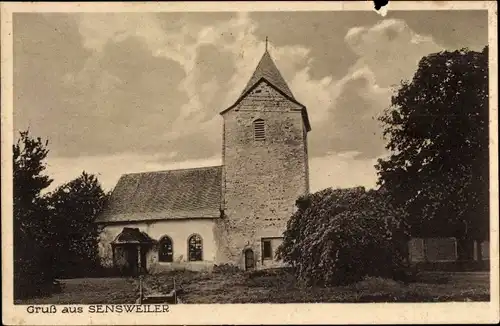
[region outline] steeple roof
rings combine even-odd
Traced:
[[[269,53],[266,49],[253,74],[240,96],[242,96],[251,88],[263,78],[284,93],[290,98],[295,99],[292,93],[284,79],[273,61]]]
[[[266,49],[253,74],[246,86],[235,103],[228,108],[220,112],[221,116],[232,109],[245,98],[246,94],[250,92],[257,84],[264,80],[269,83],[275,89],[288,99],[301,107],[301,112],[307,132],[311,130],[310,124],[306,107],[297,101],[272,59],[267,49],[267,37],[266,40]]]

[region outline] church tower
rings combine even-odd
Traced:
[[[223,205],[222,210],[224,215],[221,220],[224,230],[220,235],[223,239],[225,249],[219,253],[219,262],[229,262],[246,269],[272,267],[280,264],[275,258],[276,250],[281,242],[288,221],[295,209],[295,202],[298,197],[309,192],[309,173],[308,166],[307,133],[311,130],[306,107],[297,101],[272,59],[267,49],[267,40],[266,49],[252,76],[236,102],[229,108],[221,112],[223,119]]]

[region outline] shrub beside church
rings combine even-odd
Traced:
[[[399,273],[407,264],[407,246],[408,236],[402,212],[390,205],[382,190],[366,190],[362,187],[343,189],[335,189],[329,188],[300,198],[297,202],[298,210],[289,220],[283,243],[278,250],[278,256],[292,266],[297,276],[308,285],[336,285],[345,284],[361,280],[365,276],[375,276],[397,278]]]

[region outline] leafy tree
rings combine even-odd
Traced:
[[[300,279],[309,285],[331,285],[351,283],[360,280],[365,276],[397,277],[396,273],[403,267],[407,257],[405,227],[401,220],[402,212],[395,209],[388,203],[386,194],[380,190],[366,190],[362,187],[344,189],[326,189],[301,198],[297,202],[298,210],[289,220],[282,245],[278,249],[277,257],[291,265]]]
[[[53,181],[43,173],[46,168],[45,160],[48,154],[47,141],[43,142],[40,138],[32,138],[27,131],[22,131],[18,140],[13,146],[13,229],[14,251],[14,295],[16,299],[31,296],[38,294],[52,284],[53,278],[51,271],[51,261],[52,255],[50,250],[51,238],[48,229],[51,222],[45,199],[41,194]]]
[[[103,190],[96,176],[88,173],[84,171],[79,177],[59,187],[49,195],[49,200],[54,221],[54,228],[53,232],[56,236],[57,241],[55,243],[54,249],[57,253],[56,273],[61,276],[79,276],[88,275],[98,269],[98,231],[94,221],[97,215],[101,210],[108,196]]]
[[[489,238],[489,215],[488,80],[488,47],[481,52],[476,52],[465,49],[451,52],[446,51],[429,55],[421,59],[413,79],[402,83],[398,91],[392,98],[392,104],[380,119],[384,125],[384,135],[388,141],[386,147],[392,154],[386,159],[380,159],[376,167],[379,175],[379,184],[388,191],[393,205],[404,208],[408,215],[413,234],[423,236],[453,236],[464,240],[460,241],[461,247],[470,249],[461,251],[463,260],[472,257],[471,239],[484,240]]]

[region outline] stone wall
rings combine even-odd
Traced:
[[[411,262],[421,262],[425,261],[436,262],[455,261],[458,259],[457,246],[457,240],[454,238],[412,238],[408,243]],[[482,250],[482,259],[489,259],[489,242],[485,241],[479,244],[477,241],[474,241],[474,260],[478,260],[477,253],[477,246],[481,246]]]
[[[250,248],[254,251],[257,268],[261,268],[261,237],[280,237],[286,228],[287,221],[294,211],[296,199],[309,190],[307,155],[306,148],[307,140],[300,106],[288,100],[265,82],[262,82],[244,99],[235,107],[223,115],[224,120],[223,155],[224,173],[223,182],[225,216],[223,221],[219,221],[219,253],[218,258],[220,262],[230,262],[244,267],[243,249]],[[262,118],[265,122],[266,141],[254,141],[253,121]]]
[[[153,273],[175,269],[183,269],[198,270],[211,269],[216,259],[217,246],[214,234],[215,222],[211,219],[180,219],[178,220],[167,220],[150,222],[128,223],[118,223],[103,225],[99,240],[99,253],[102,266],[108,268],[113,266],[113,261],[111,243],[125,227],[139,228],[140,231],[146,232],[149,236],[157,241],[166,235],[172,239],[173,247],[173,263],[158,262],[158,246],[155,244],[148,252],[146,256],[147,262],[147,268],[150,273]],[[199,234],[202,238],[203,242],[203,261],[193,262],[187,261],[188,253],[188,238],[195,233]]]
[[[474,244],[476,248],[478,245],[481,247],[482,255],[482,259],[490,259],[490,245],[489,241],[483,241],[482,243],[478,244],[478,242],[475,242]],[[474,252],[474,259],[478,260],[477,253],[476,249],[475,249]]]
[[[412,262],[427,261],[455,261],[457,258],[457,247],[455,238],[412,238],[409,243],[409,247],[410,259]]]

